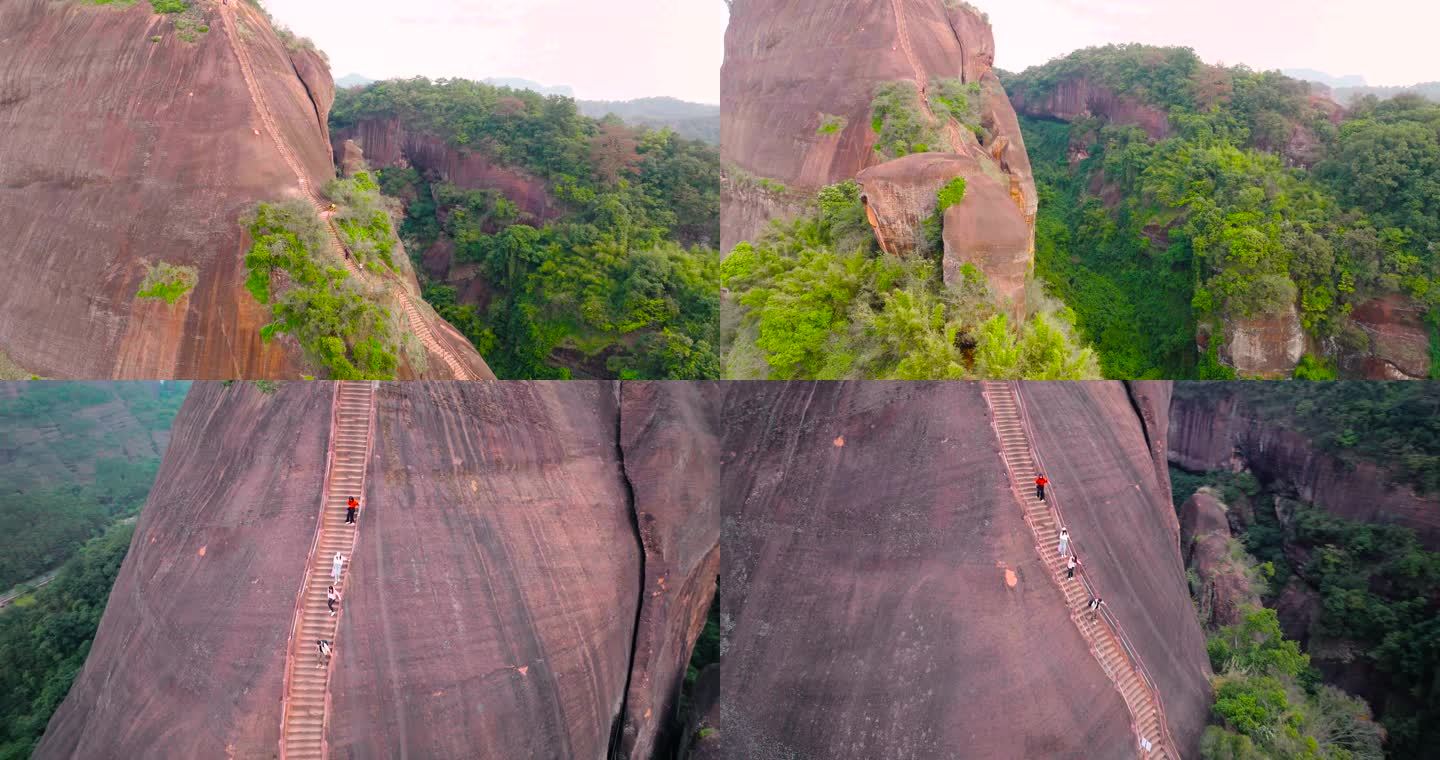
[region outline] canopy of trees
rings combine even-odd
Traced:
[[[581,115],[572,99],[468,81],[415,79],[380,82],[366,88],[342,91],[332,112],[332,125],[339,129],[369,118],[399,118],[412,130],[437,135],[455,147],[475,151],[544,180],[546,189],[566,209],[560,218],[544,222],[526,216],[515,202],[496,189],[457,188],[409,167],[381,170],[381,189],[407,202],[401,237],[416,257],[444,238],[454,245],[456,264],[477,264],[485,286],[479,302],[463,303],[457,288],[442,282],[423,282],[426,299],[473,341],[501,378],[563,378],[578,374],[613,377],[691,379],[717,376],[719,163],[715,148],[665,131],[634,130],[616,119],[594,120]]]
[[[1407,96],[1384,102],[1362,98],[1336,122],[1310,97],[1308,85],[1280,74],[1203,65],[1190,50],[1129,45],[1087,49],[1006,79],[1007,88],[1037,102],[1063,82],[1079,76],[1141,106],[1166,113],[1172,136],[1154,141],[1142,129],[1087,117],[1068,124],[1022,119],[1041,196],[1041,217],[1037,227],[1037,272],[1076,313],[1081,334],[1095,343],[1107,376],[1206,377],[1220,371],[1192,348],[1197,327],[1215,328],[1228,321],[1297,310],[1305,331],[1333,354],[1365,351],[1370,338],[1348,319],[1354,306],[1379,295],[1402,293],[1428,308],[1432,323],[1440,311],[1440,105]]]

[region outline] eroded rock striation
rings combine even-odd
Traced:
[[[605,757],[611,752],[641,760],[651,746],[663,752],[675,738],[665,734],[695,636],[714,595],[719,526],[714,504],[695,491],[716,480],[713,413],[690,384],[408,382],[380,385],[357,536],[338,628],[325,737],[333,757]],[[197,384],[176,422],[174,438],[104,616],[90,658],[44,737],[36,757],[271,757],[278,749],[287,643],[317,518],[328,443],[331,391],[328,383],[286,383],[270,396],[249,385]]]
[[[951,756],[959,746],[975,757],[1130,757],[1136,752],[1129,711],[1074,623],[1059,588],[1050,580],[1007,474],[979,383],[729,383],[724,391],[721,490],[726,508],[723,530],[722,623],[724,654],[721,734],[729,752],[745,757],[922,758]],[[1158,683],[1171,731],[1185,756],[1192,754],[1209,714],[1208,666],[1202,635],[1189,601],[1169,490],[1157,476],[1145,428],[1165,429],[1163,410],[1144,426],[1120,383],[1033,383],[1021,389],[1039,449],[1088,572]]]

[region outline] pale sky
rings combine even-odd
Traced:
[[[263,0],[276,20],[312,40],[329,55],[334,77],[357,73],[377,79],[414,76],[467,78],[518,77],[549,86],[569,85],[580,99],[619,100],[665,95],[696,102],[718,104],[724,30],[729,16],[724,0],[400,0],[347,0],[344,4],[311,0]]]
[[[1110,43],[1131,42],[1192,47],[1206,63],[1245,64],[1256,70],[1311,68],[1336,76],[1360,74],[1373,86],[1404,85],[1440,80],[1440,57],[1434,54],[1440,23],[1440,4],[1428,0],[970,0],[989,15],[996,36],[996,66],[1016,72],[1079,48]]]

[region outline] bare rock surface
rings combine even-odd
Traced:
[[[1281,314],[1243,318],[1237,317],[1227,320],[1224,326],[1225,339],[1220,348],[1219,355],[1222,362],[1232,367],[1242,376],[1275,379],[1289,377],[1305,351],[1305,337],[1296,307],[1292,304]]]
[[[987,757],[1133,757],[1129,712],[1074,625],[1056,585],[1048,578],[1002,462],[978,383],[727,383],[720,490],[727,505],[723,527],[722,623],[724,655],[721,735],[729,752],[742,757],[921,758],[964,756]],[[1084,540],[1086,565],[1158,680],[1175,739],[1192,752],[1208,713],[1207,665],[1203,641],[1186,593],[1173,512],[1159,483],[1138,420],[1120,384],[1040,384],[1025,391],[1032,415],[1041,415],[1037,441],[1065,503],[1071,531]]]
[[[1202,626],[1212,629],[1240,622],[1246,606],[1260,606],[1260,601],[1241,562],[1231,555],[1231,534],[1225,506],[1209,489],[1200,489],[1180,507],[1182,546],[1187,566],[1199,581],[1191,589],[1198,605]]]
[[[662,732],[694,640],[713,596],[719,527],[716,502],[699,496],[716,479],[711,406],[691,384],[409,382],[380,385],[367,478],[335,650],[326,736],[332,757],[423,758],[603,757],[626,736],[628,758],[677,739]],[[327,451],[331,402],[330,384],[296,382],[266,396],[251,384],[197,384],[181,413],[156,488],[145,508],[89,659],[42,741],[39,758],[272,757],[278,749],[287,642],[317,519]]]
[[[1358,375],[1373,380],[1428,379],[1430,371],[1430,332],[1424,321],[1424,308],[1402,295],[1392,294],[1361,303],[1353,312],[1351,316],[1355,324],[1370,337],[1371,347],[1368,355],[1361,357]]]

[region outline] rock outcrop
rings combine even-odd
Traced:
[[[605,757],[624,731],[636,760],[643,744],[658,746],[691,646],[712,599],[719,528],[714,505],[690,490],[716,481],[712,413],[686,384],[409,382],[380,385],[358,531],[339,625],[325,737],[333,757]],[[287,641],[318,515],[331,409],[329,384],[296,382],[267,394],[249,384],[196,384],[178,418],[169,450],[110,599],[87,663],[44,735],[36,758],[273,757],[278,748]]]
[[[501,192],[528,217],[527,222],[537,225],[559,217],[564,211],[563,205],[550,196],[545,181],[519,168],[501,164],[481,151],[452,146],[442,137],[409,128],[399,118],[362,119],[355,124],[337,129],[331,139],[336,162],[343,160],[346,141],[353,141],[362,149],[368,162],[374,167],[413,167],[436,181],[449,183],[465,189],[489,189]]]
[[[1226,321],[1223,330],[1225,338],[1219,349],[1219,359],[1244,377],[1279,379],[1290,376],[1303,354],[1306,343],[1297,308],[1292,303],[1282,314],[1243,318],[1232,318]]]
[[[1192,584],[1191,590],[1199,611],[1202,625],[1211,630],[1240,622],[1245,607],[1260,605],[1259,597],[1253,588],[1244,563],[1231,552],[1232,536],[1224,504],[1208,489],[1202,489],[1191,496],[1180,508],[1181,544],[1187,567],[1199,582]]]
[[[1361,303],[1351,314],[1352,322],[1368,336],[1370,344],[1368,353],[1357,357],[1345,357],[1349,373],[1372,380],[1428,379],[1431,370],[1429,329],[1424,320],[1425,308],[1400,294],[1392,294]]]
[[[1011,102],[1016,111],[1027,116],[1072,122],[1080,119],[1098,117],[1111,124],[1141,127],[1153,139],[1164,139],[1172,134],[1167,111],[1122,94],[1085,76],[1076,76],[1059,82],[1047,92],[1035,98],[1021,88],[1011,94]]]
[[[981,138],[954,121],[935,119],[935,128],[945,134],[943,149],[955,161],[921,160],[867,172],[867,193],[879,224],[876,237],[897,237],[886,249],[902,254],[911,249],[914,222],[935,210],[933,186],[938,177],[964,176],[975,188],[962,204],[974,202],[985,233],[977,238],[971,219],[956,219],[957,232],[946,235],[946,261],[952,270],[967,261],[977,264],[1009,294],[1013,219],[1017,209],[1026,227],[1024,271],[1033,255],[1033,223],[1038,201],[1017,118],[993,70],[994,42],[988,20],[970,5],[910,0],[865,0],[836,7],[765,0],[735,0],[731,8],[722,76],[722,168],[728,176],[763,177],[783,185],[790,196],[806,198],[825,185],[856,177],[886,160],[877,150],[871,110],[876,87],[897,81],[913,83],[924,94],[937,79],[957,80],[980,87],[976,104]],[[721,250],[761,233],[772,215],[795,213],[803,204],[766,204],[734,191],[722,195]],[[1008,196],[1012,206],[1001,209],[1000,198]]]
[[[1092,654],[1043,564],[1005,470],[979,383],[729,383],[724,392],[721,491],[726,510],[722,534],[723,742],[736,757],[925,758],[963,755],[979,757],[1133,757],[1136,743],[1126,705]],[[1203,638],[1188,597],[1174,511],[1156,471],[1141,420],[1120,383],[1030,383],[1021,389],[1056,494],[1063,494],[1069,529],[1083,545],[1085,568],[1158,683],[1171,730],[1184,756],[1192,755],[1209,711],[1208,667]],[[1157,435],[1165,426],[1163,412],[1154,419]]]
[[[15,0],[0,7],[0,226],[7,230],[0,254],[15,276],[0,284],[0,352],[29,372],[49,377],[184,378],[291,377],[312,373],[292,340],[261,341],[260,328],[271,320],[267,309],[243,289],[248,239],[238,220],[257,201],[301,196],[297,171],[315,188],[335,175],[325,121],[335,93],[325,61],[313,50],[281,42],[263,12],[249,3],[195,0],[183,32],[172,15],[152,13],[150,4],[101,5],[43,0]],[[196,267],[198,283],[175,303],[136,297],[150,263]],[[259,116],[232,42],[242,45],[281,141],[294,156],[295,169],[284,159]],[[432,357],[430,375],[445,378],[444,362]],[[435,315],[425,313],[434,333],[449,329]],[[484,363],[465,342],[466,360],[482,369]]]
[[[1348,462],[1320,449],[1305,434],[1286,426],[1283,419],[1249,408],[1243,399],[1228,391],[1224,384],[1208,384],[1205,395],[1177,397],[1172,404],[1169,434],[1169,460],[1180,468],[1194,472],[1218,470],[1249,471],[1274,492],[1287,493],[1349,520],[1399,524],[1416,531],[1421,541],[1432,550],[1440,547],[1440,496],[1416,494],[1410,487],[1396,484],[1394,477],[1382,467],[1367,461]]]

